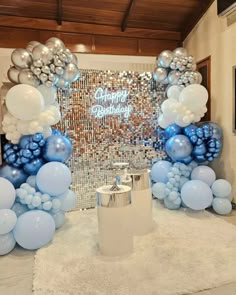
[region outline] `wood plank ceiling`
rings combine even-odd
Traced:
[[[8,47],[12,48],[21,47],[25,47],[26,43],[33,40],[39,41],[43,43],[50,37],[55,36],[63,40],[67,46],[75,52],[114,54],[141,55],[154,56],[164,49],[173,49],[181,45],[184,39],[214,0],[42,0],[38,1],[22,0],[0,0],[0,47]]]

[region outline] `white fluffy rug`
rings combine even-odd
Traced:
[[[169,211],[160,204],[155,202],[153,213],[156,225],[155,231],[148,235],[135,238],[134,251],[132,255],[118,259],[114,258],[108,258],[100,256],[97,246],[97,224],[96,209],[69,213],[67,223],[57,233],[54,238],[53,243],[38,251],[35,258],[34,280],[33,285],[34,295],[162,295],[187,294],[205,289],[211,288],[236,281],[236,227],[207,212],[194,212],[185,210],[175,211]]]

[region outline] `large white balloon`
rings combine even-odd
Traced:
[[[179,86],[175,85],[174,85],[170,87],[169,88],[167,91],[167,96],[168,98],[172,98],[178,100],[181,92],[182,90]]]
[[[8,110],[10,114],[19,119],[24,120],[31,120],[37,118],[38,116],[44,108],[45,107],[44,102],[44,100],[41,94],[37,89],[32,86],[24,84],[20,84],[11,88],[8,92],[6,96],[6,105]]]
[[[45,106],[47,106],[53,104],[55,102],[57,95],[57,91],[56,87],[48,87],[43,84],[41,84],[41,85],[36,88],[40,91],[40,92],[42,95],[44,99]]]

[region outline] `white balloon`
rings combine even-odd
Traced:
[[[179,86],[175,85],[171,86],[170,88],[168,88],[167,92],[167,96],[169,99],[172,98],[178,100],[181,92],[182,90]]]
[[[158,123],[160,127],[164,129],[168,127],[170,125],[174,123],[174,121],[170,118],[165,117],[163,114],[161,114],[158,119]]]
[[[42,133],[44,137],[45,140],[46,138],[52,135],[52,128],[49,126],[44,126]]]
[[[31,120],[37,118],[40,113],[44,108],[44,102],[43,98],[41,94],[37,89],[32,86],[24,84],[20,84],[11,88],[8,92],[6,96],[6,105],[8,110],[10,114],[19,119],[24,120]]]
[[[57,95],[57,88],[55,87],[48,87],[43,84],[42,84],[36,88],[40,91],[40,92],[42,95],[44,99],[44,103],[46,107],[47,106],[53,104],[55,102]]]

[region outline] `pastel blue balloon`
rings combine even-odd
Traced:
[[[60,210],[65,211],[70,211],[76,207],[76,202],[77,198],[74,192],[70,190],[69,190],[62,195],[56,198],[61,202]]]
[[[200,180],[193,180],[186,182],[183,186],[181,190],[181,197],[184,203],[190,208],[194,210],[202,210],[209,207],[212,204],[213,198],[212,192],[209,186],[204,182]]]
[[[19,188],[21,184],[25,182],[28,177],[28,175],[21,169],[9,166],[10,165],[2,165],[0,168],[0,177],[3,177],[7,179],[12,183],[15,188]]]
[[[65,213],[63,211],[59,211],[53,214],[51,214],[53,218],[55,223],[56,229],[60,228],[65,222]]]
[[[8,233],[12,231],[16,224],[17,218],[17,217],[14,211],[10,209],[0,209],[0,235],[3,235]]]
[[[164,136],[166,140],[174,136],[182,133],[182,128],[176,124],[172,124],[170,125],[166,128],[164,132]]]
[[[10,209],[13,205],[15,201],[16,196],[16,192],[14,187],[10,181],[9,180],[2,177],[0,177],[0,209]]]
[[[184,135],[176,135],[168,139],[168,140],[165,145],[165,149],[168,156],[174,161],[179,161],[183,160],[189,156],[191,156],[190,155],[192,151],[192,145],[189,139]]]
[[[180,195],[178,192],[174,191],[170,192],[170,194],[168,195],[168,199],[173,202],[174,201],[181,196]]]
[[[45,161],[44,160],[40,158],[35,158],[37,159],[34,159],[28,163],[23,166],[24,171],[28,174],[31,175],[36,175],[39,170],[45,163]]]
[[[46,139],[46,141],[45,145],[43,149],[43,156],[46,161],[52,161],[65,162],[68,160],[72,153],[72,144],[70,140],[66,137],[61,135],[52,135]]]
[[[32,175],[27,178],[26,183],[28,183],[31,187],[36,188],[37,188],[36,181],[36,176],[34,175]]]
[[[19,203],[15,203],[11,209],[15,212],[16,216],[18,217],[29,210],[28,209],[25,205]]]
[[[176,202],[170,201],[169,198],[165,198],[164,201],[165,206],[169,209],[172,210],[176,210],[180,208],[181,200]]]
[[[15,240],[12,232],[2,235],[0,235],[0,255],[5,255],[12,251],[14,249],[16,242]]]
[[[152,193],[155,199],[156,198],[162,200],[167,196],[166,191],[166,185],[163,183],[161,182],[157,182],[159,183],[155,183],[152,187]]]
[[[49,162],[42,166],[38,172],[36,176],[36,183],[38,188],[41,192],[46,193],[52,196],[58,196],[63,194],[68,190],[71,183],[71,173],[69,169],[65,164],[58,162]]]
[[[230,201],[226,198],[214,198],[213,203],[212,201],[212,206],[214,210],[217,214],[224,215],[228,215],[232,210],[232,205]]]
[[[194,168],[191,174],[191,179],[194,180],[200,180],[204,182],[210,186],[212,186],[212,185],[216,179],[216,175],[213,169],[207,166],[201,165],[195,168]]]
[[[33,250],[38,249],[49,243],[52,239],[55,231],[55,223],[53,217],[49,214],[44,211],[40,210],[31,210],[21,215],[18,219],[15,227],[13,231],[14,237],[17,243],[22,247],[29,250]]]
[[[162,160],[161,160],[157,162],[152,166],[150,175],[151,175],[152,180],[156,182],[161,182],[166,183],[168,180],[168,173],[172,165],[171,162]]]
[[[214,196],[218,198],[226,198],[231,194],[232,188],[231,184],[227,181],[224,179],[218,179],[213,183],[211,188]]]

